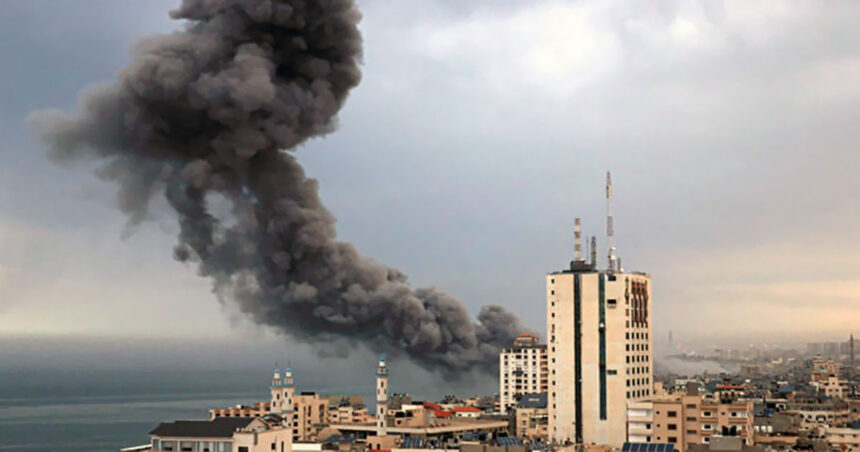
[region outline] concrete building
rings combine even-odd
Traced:
[[[503,413],[516,406],[521,396],[527,393],[547,393],[548,385],[547,346],[540,343],[539,338],[527,333],[523,333],[513,341],[512,345],[503,349],[500,354],[500,383],[499,396],[500,400],[499,409]]]
[[[709,395],[703,396],[690,392],[685,395],[673,394],[667,397],[644,401],[632,401],[628,404],[627,419],[628,443],[648,443],[653,442],[673,444],[678,452],[688,452],[690,445],[710,443],[713,437],[721,437],[726,436],[739,437],[742,443],[750,446],[754,444],[754,406],[752,401],[738,400],[720,400]]]
[[[549,385],[548,402],[550,436],[556,443],[573,442],[603,444],[621,448],[626,435],[628,401],[646,400],[652,393],[653,376],[651,279],[647,274],[597,269],[579,258],[572,262],[569,269],[548,274],[546,280]]]

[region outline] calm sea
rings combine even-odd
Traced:
[[[148,432],[161,421],[176,419],[191,419],[206,418],[208,408],[244,403],[258,399],[257,394],[201,394],[176,396],[162,395],[108,396],[29,398],[0,399],[0,450],[45,451],[51,450],[74,451],[116,451],[121,448],[148,442]]]
[[[253,372],[208,370],[147,371],[143,370],[76,370],[50,369],[11,370],[0,367],[0,451],[117,451],[121,448],[149,442],[148,432],[160,422],[182,419],[206,419],[211,408],[268,400],[269,370],[262,368]],[[316,386],[320,392],[336,392],[347,388]],[[349,391],[355,393],[369,391]]]

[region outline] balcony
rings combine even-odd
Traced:
[[[630,422],[632,423],[628,423],[628,435],[645,435],[649,436],[653,434],[653,429],[648,427],[645,423],[634,423]]]
[[[632,423],[635,422],[640,422],[651,423],[653,420],[653,414],[650,412],[632,411],[628,411],[627,415],[628,421]]]

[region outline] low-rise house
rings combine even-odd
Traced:
[[[160,424],[150,432],[152,452],[292,452],[292,430],[280,417],[273,415],[262,417],[251,418],[247,417],[219,418],[208,420],[182,420]]]

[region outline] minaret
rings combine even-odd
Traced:
[[[281,387],[282,391],[281,396],[283,403],[283,408],[281,411],[284,413],[291,413],[294,409],[294,402],[295,388],[292,371],[290,367],[286,367],[284,370],[284,374]]]
[[[856,368],[855,355],[855,343],[853,333],[850,334],[849,343],[850,364],[852,375]]]
[[[270,413],[280,413],[282,410],[283,402],[281,398],[281,392],[283,381],[281,371],[276,362],[273,374],[272,383],[270,387],[271,398],[270,403]]]
[[[376,372],[377,382],[377,436],[384,436],[387,434],[386,429],[386,420],[388,404],[388,370],[386,366],[386,359],[384,354],[379,355],[377,374]]]

